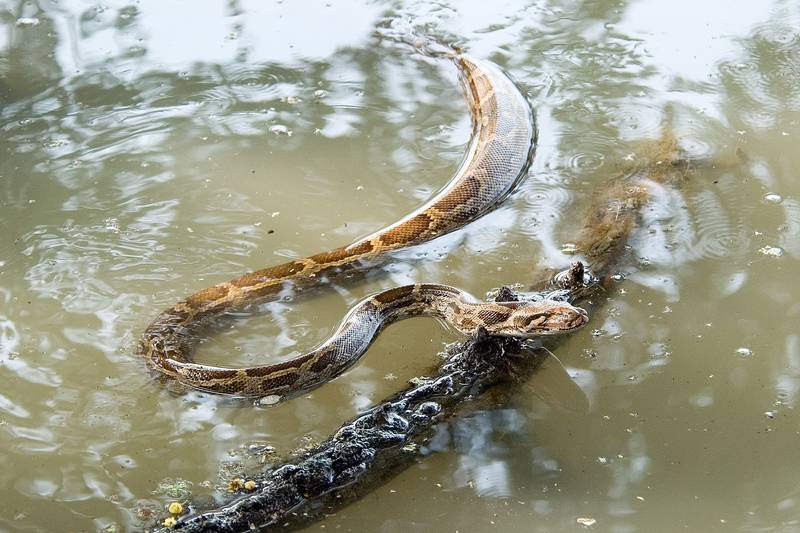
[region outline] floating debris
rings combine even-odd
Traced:
[[[567,255],[572,255],[577,253],[578,251],[578,247],[576,243],[568,242],[567,243],[563,243],[561,247],[561,252]]]
[[[247,491],[253,491],[257,487],[257,483],[252,480],[248,480],[244,482],[243,488]]]
[[[275,454],[275,447],[267,443],[261,442],[254,442],[246,445],[247,451],[251,454],[256,455],[260,455]]]
[[[155,494],[165,495],[173,499],[178,500],[188,499],[191,493],[191,482],[183,479],[178,478],[174,479],[170,478],[166,478],[161,481],[153,492]]]
[[[576,519],[576,521],[579,525],[586,527],[590,527],[596,524],[596,519],[589,517],[580,517]]]
[[[168,505],[168,510],[171,514],[178,515],[182,514],[184,510],[183,505],[179,502],[173,502]]]
[[[283,103],[284,102],[290,104],[297,104],[301,102],[302,101],[299,97],[292,95],[282,98]]]
[[[177,522],[176,518],[172,517],[168,517],[164,519],[163,525],[167,528],[173,528],[177,523]]]
[[[783,200],[782,196],[776,193],[767,193],[763,198],[763,199],[765,203],[774,204],[778,204],[782,202]]]
[[[784,251],[782,248],[773,246],[765,246],[757,250],[764,255],[775,257],[779,257],[783,255]]]
[[[49,139],[44,142],[44,146],[48,148],[56,148],[68,145],[70,142],[69,140],[61,138],[54,139]]]
[[[29,27],[36,26],[40,24],[40,19],[33,17],[21,17],[16,20],[15,25],[18,27]]]
[[[292,132],[287,126],[280,124],[276,124],[269,127],[269,131],[274,134],[280,136],[292,136]]]
[[[746,347],[739,347],[736,351],[737,355],[741,356],[742,357],[749,357],[753,355],[753,351],[750,349]]]
[[[156,512],[154,508],[148,505],[141,505],[136,507],[134,512],[137,519],[141,521],[146,521],[152,519],[155,513]]]
[[[776,415],[776,412],[774,411],[767,411],[763,413],[765,416],[771,419],[774,419]]]
[[[319,99],[325,98],[328,94],[329,93],[325,90],[323,89],[319,89],[313,92],[313,94],[314,98]]]
[[[115,218],[108,218],[104,220],[105,229],[112,232],[117,233],[120,231],[119,221]]]

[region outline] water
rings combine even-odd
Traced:
[[[800,256],[800,152],[800,14],[794,2],[564,2],[287,2],[172,3],[0,2],[0,412],[0,529],[47,531],[137,529],[162,519],[173,496],[158,490],[165,479],[186,481],[193,497],[210,502],[240,465],[256,463],[249,445],[271,445],[280,453],[323,439],[341,423],[428,370],[451,335],[429,320],[410,320],[386,330],[360,365],[309,395],[269,408],[252,408],[196,393],[174,394],[151,377],[134,351],[138,336],[158,311],[190,292],[256,268],[340,245],[402,217],[443,185],[459,163],[469,132],[469,117],[458,93],[454,68],[378,39],[375,34],[417,28],[505,67],[531,97],[539,114],[541,143],[529,180],[500,209],[453,235],[409,252],[382,275],[326,292],[311,300],[272,306],[273,316],[249,319],[203,345],[203,361],[244,365],[262,361],[266,352],[285,358],[321,341],[351,304],[372,291],[415,280],[451,283],[480,296],[498,285],[528,280],[532,267],[565,264],[564,249],[594,195],[670,117],[682,147],[694,157],[721,162],[698,170],[680,193],[664,190],[655,196],[633,241],[633,255],[588,326],[556,350],[565,371],[549,369],[498,409],[481,411],[440,428],[432,454],[384,486],[310,530],[451,531],[546,531],[588,528],[605,531],[744,530],[800,531],[800,489],[797,483],[800,365],[798,260]],[[729,164],[737,147],[748,162]]]

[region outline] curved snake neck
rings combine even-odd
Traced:
[[[536,128],[530,105],[511,80],[494,65],[458,54],[455,59],[471,113],[473,129],[466,156],[446,187],[422,206],[398,222],[344,247],[249,273],[235,279],[203,289],[162,312],[145,330],[142,341],[142,352],[155,370],[192,387],[212,392],[243,396],[281,395],[319,385],[340,373],[362,355],[380,329],[391,322],[407,316],[426,314],[440,317],[464,333],[473,333],[479,326],[494,334],[528,336],[571,330],[584,324],[588,319],[583,310],[558,302],[479,304],[463,291],[442,285],[417,285],[390,289],[365,300],[353,308],[330,339],[307,354],[273,365],[234,369],[195,364],[190,358],[199,339],[197,331],[208,319],[234,309],[275,297],[286,287],[301,288],[320,284],[327,276],[377,258],[389,251],[422,243],[460,228],[486,213],[504,199],[526,175],[535,148]]]

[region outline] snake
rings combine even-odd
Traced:
[[[446,186],[420,207],[393,224],[342,247],[245,274],[194,293],[160,313],[144,331],[139,348],[151,368],[165,377],[201,391],[241,397],[285,397],[292,393],[303,392],[333,379],[357,361],[366,351],[379,332],[389,324],[410,316],[435,316],[466,336],[482,331],[495,336],[530,338],[573,331],[588,322],[587,312],[564,301],[546,300],[523,302],[482,302],[460,289],[441,284],[423,283],[394,287],[372,295],[352,307],[331,336],[309,352],[275,364],[236,368],[212,366],[195,362],[192,357],[200,341],[200,329],[257,303],[281,299],[288,292],[329,283],[336,274],[370,267],[387,257],[388,252],[424,243],[467,225],[497,207],[527,175],[537,145],[537,128],[532,106],[517,86],[497,65],[456,51],[449,56],[455,64],[472,119],[472,130],[465,156]]]

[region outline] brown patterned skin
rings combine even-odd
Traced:
[[[390,251],[422,243],[459,228],[488,212],[504,199],[526,175],[535,148],[536,128],[530,105],[511,80],[492,64],[458,54],[454,58],[473,118],[473,132],[465,158],[447,186],[425,204],[401,220],[347,246],[246,274],[238,278],[201,290],[162,312],[145,330],[142,340],[142,353],[156,371],[192,387],[210,392],[240,396],[282,395],[316,386],[329,380],[352,364],[365,352],[375,335],[388,323],[407,316],[434,315],[446,321],[465,334],[473,334],[480,325],[490,334],[526,337],[573,330],[589,320],[584,311],[561,302],[507,303],[476,303],[472,297],[452,287],[425,284],[390,289],[365,300],[351,310],[331,338],[307,354],[273,365],[245,368],[222,368],[193,363],[191,357],[199,338],[198,329],[210,319],[229,311],[277,297],[283,290],[318,285],[334,274],[369,263]]]

